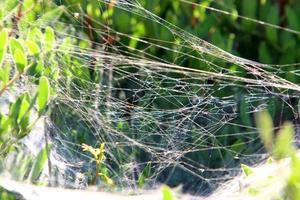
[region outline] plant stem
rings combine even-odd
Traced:
[[[96,185],[97,180],[99,176],[99,172],[100,164],[99,162],[98,164],[96,160],[96,168],[95,175],[94,179],[92,183],[94,185]]]
[[[0,98],[6,90],[16,81],[18,80],[23,73],[27,73],[25,72],[34,64],[32,63],[28,65],[23,71],[19,72],[15,75],[14,76],[14,77],[7,82],[0,91]]]
[[[18,72],[12,79],[8,81],[6,85],[4,85],[4,86],[0,91],[0,98],[6,90],[17,80],[19,79],[22,74],[22,72]]]

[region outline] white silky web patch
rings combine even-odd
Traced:
[[[259,163],[267,157],[257,133],[254,121],[254,114],[270,106],[280,106],[282,110],[287,109],[290,115],[288,119],[297,119],[298,111],[293,102],[299,98],[300,86],[283,78],[287,66],[299,67],[299,64],[273,65],[263,64],[233,55],[165,20],[143,7],[138,1],[121,0],[115,2],[114,6],[130,15],[140,16],[143,20],[154,22],[168,31],[175,40],[165,41],[159,38],[143,38],[117,31],[105,24],[95,21],[100,27],[92,29],[97,35],[104,38],[112,34],[118,39],[114,45],[91,44],[86,34],[76,32],[74,28],[61,21],[56,22],[53,26],[64,27],[55,29],[57,40],[55,61],[61,75],[59,79],[50,81],[57,91],[57,95],[52,99],[51,114],[45,126],[53,144],[50,158],[53,170],[51,176],[46,169],[43,177],[50,180],[51,185],[78,188],[86,188],[88,176],[87,174],[83,183],[79,183],[77,174],[93,172],[93,164],[90,157],[83,152],[78,141],[89,142],[95,147],[104,141],[106,145],[106,165],[111,177],[121,189],[137,190],[138,185],[137,180],[145,167],[150,164],[151,172],[144,186],[150,188],[165,182],[173,186],[182,185],[186,191],[198,194],[207,194],[226,182],[240,174],[240,163],[254,164]],[[277,26],[246,17],[239,16],[244,20],[299,35],[298,31]],[[64,14],[78,21],[82,29],[89,27],[78,19],[87,17],[83,12],[74,14],[70,9],[64,7]],[[124,44],[122,39],[136,41],[148,47],[141,49],[132,47]],[[173,55],[172,59],[156,56],[152,53],[151,47]],[[80,41],[88,43],[88,47],[80,48],[75,45]],[[210,11],[226,15],[225,11],[207,7]],[[185,63],[186,59],[194,63],[193,68],[186,68]],[[67,44],[62,41],[68,36],[71,42]],[[299,72],[295,70],[290,72],[299,78]],[[112,2],[102,0],[99,4],[109,4]],[[76,61],[69,70],[70,60]],[[181,0],[182,5],[190,2]]]

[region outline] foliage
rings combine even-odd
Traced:
[[[48,79],[51,75],[41,61],[45,55],[51,53],[40,50],[46,48],[53,47],[54,39],[52,28],[47,27],[45,35],[47,35],[45,42],[41,40],[36,41],[32,39],[32,31],[39,32],[35,29],[29,30],[22,26],[22,19],[18,18],[19,21],[12,20],[18,12],[11,12],[13,5],[17,8],[23,9],[32,12],[34,12],[27,7],[36,6],[32,1],[18,2],[11,0],[0,2],[1,7],[10,8],[7,10],[1,10],[2,17],[0,21],[1,26],[0,39],[0,99],[13,93],[15,94],[15,100],[10,103],[8,112],[0,111],[0,158],[2,162],[10,155],[16,155],[15,166],[11,173],[19,180],[25,179],[31,176],[30,181],[36,182],[42,171],[48,158],[47,150],[43,149],[36,158],[24,149],[21,140],[28,135],[37,122],[42,118],[50,101],[50,85]],[[27,84],[34,88],[33,91],[28,88],[20,93],[16,85],[20,85],[23,79],[29,80]],[[13,199],[12,196],[5,192],[0,194],[2,199]],[[13,62],[10,61],[9,57],[13,57]],[[1,165],[1,170],[4,166],[4,161]],[[42,37],[45,34],[40,31]],[[2,103],[1,106],[6,107]],[[30,173],[31,166],[33,167]],[[30,12],[28,15],[32,15]]]
[[[108,4],[98,0],[55,0],[43,3],[33,0],[18,1],[14,0],[5,0],[0,2],[0,80],[0,98],[9,92],[14,93],[16,85],[25,79],[33,90],[27,89],[16,96],[15,101],[10,104],[8,113],[0,113],[0,156],[3,160],[9,153],[20,150],[22,145],[20,140],[28,135],[35,123],[45,115],[49,116],[56,126],[72,141],[74,146],[83,143],[82,148],[93,156],[95,162],[94,185],[99,176],[107,185],[115,185],[105,164],[109,163],[114,169],[116,176],[124,170],[110,158],[104,164],[105,142],[109,139],[105,134],[101,134],[101,139],[93,137],[93,130],[88,128],[88,121],[78,120],[78,115],[62,102],[50,103],[56,94],[56,84],[63,82],[65,89],[71,97],[79,96],[81,89],[91,90],[96,86],[104,90],[111,84],[125,91],[125,98],[129,100],[128,104],[138,107],[151,104],[141,94],[127,92],[138,90],[137,83],[126,79],[109,83],[105,73],[87,61],[94,59],[93,55],[70,56],[71,53],[85,49],[99,50],[103,47],[109,52],[114,53],[114,44],[118,42],[124,45],[117,48],[121,52],[129,47],[127,54],[137,54],[144,58],[150,54],[165,61],[185,67],[212,72],[216,70],[206,61],[217,62],[214,56],[190,50],[183,45],[179,50],[177,44],[183,42],[183,39],[173,34],[165,27],[142,16],[133,14],[117,7],[113,2]],[[140,5],[165,20],[200,38],[207,40],[224,50],[241,57],[265,63],[282,64],[300,62],[299,35],[273,26],[284,26],[300,31],[300,1],[286,1],[282,4],[274,1],[203,0],[197,7],[191,3],[200,1],[192,0],[185,4],[177,0],[139,0]],[[230,149],[209,150],[198,153],[189,153],[186,158],[214,169],[222,165],[235,166],[240,163],[233,158],[241,152],[248,155],[259,150],[261,145],[254,137],[245,137],[241,134],[236,136],[227,136],[233,133],[247,132],[256,122],[258,133],[267,151],[277,160],[291,156],[293,171],[286,188],[286,195],[293,194],[289,199],[297,199],[299,174],[295,171],[299,167],[298,158],[294,155],[295,149],[292,145],[293,137],[293,126],[286,122],[275,138],[274,127],[287,119],[293,119],[294,115],[292,108],[297,106],[293,98],[289,99],[290,105],[277,106],[281,103],[276,99],[271,98],[264,102],[256,102],[251,105],[244,95],[247,91],[247,87],[237,90],[224,87],[213,92],[218,98],[233,96],[238,103],[239,117],[230,123],[241,124],[233,129],[225,124],[220,129],[216,137],[209,139],[208,143],[224,145]],[[128,160],[127,154],[144,164],[139,167],[143,170],[136,176],[136,184],[141,188],[145,186],[148,178],[153,174],[151,167],[156,167],[151,162],[151,155],[140,148],[125,145],[117,149],[109,148],[109,158],[113,155],[119,160]],[[25,179],[29,172],[31,181],[36,182],[46,162],[50,149],[44,147],[36,158],[26,154],[27,160],[22,160],[24,168],[33,166],[33,171],[25,170],[21,173]],[[119,121],[106,125],[117,128],[122,134],[133,136],[141,131],[159,132],[162,128],[154,123],[146,127],[147,121],[141,123],[139,132],[131,129],[130,124],[135,123],[133,119],[117,116]],[[173,99],[169,96],[177,96],[175,92],[166,93],[163,89],[158,91],[160,97],[154,100],[155,108],[172,110],[190,102],[188,98]],[[157,179],[172,186],[187,182],[186,188],[189,189],[194,180],[178,168],[164,171]],[[296,84],[300,82],[293,72],[297,67],[292,65],[284,68],[279,76]],[[108,114],[111,108],[103,106],[110,97],[107,89],[105,97],[101,97],[101,105],[95,107],[108,121],[112,121]],[[222,66],[228,68],[228,73],[237,72],[245,79],[254,76],[238,66],[221,63]],[[265,103],[271,115],[264,112],[254,118],[252,107]],[[156,136],[147,137],[147,143],[165,143]],[[189,131],[189,140],[198,141],[197,132]],[[241,165],[245,175],[251,175],[252,169],[246,165]],[[172,199],[168,188],[163,188],[164,199]],[[128,34],[133,37],[123,37],[108,29],[107,27],[124,34]],[[212,12],[210,6],[224,11],[229,14]],[[140,40],[151,37],[152,46]],[[158,41],[164,41],[166,48],[160,48],[154,45],[160,45]],[[283,91],[291,96],[296,96],[295,91]],[[137,71],[128,67],[125,71],[129,74]],[[175,79],[181,78],[177,73],[169,76]],[[112,93],[113,97],[119,99],[119,93]],[[213,83],[217,89],[223,83]],[[201,119],[199,124],[210,123]],[[253,20],[240,20],[242,16]],[[84,97],[83,101],[90,100],[91,97]],[[266,21],[263,25],[255,20]],[[174,171],[175,175],[170,177],[169,173]],[[99,148],[91,147],[101,143]],[[91,109],[95,105],[85,105]],[[181,52],[168,51],[168,48]],[[192,56],[206,59],[193,59]],[[67,37],[68,33],[76,37]],[[265,69],[271,72],[275,68]],[[195,91],[199,88],[187,88]],[[252,188],[250,193],[257,193]],[[203,174],[204,178],[211,174]],[[275,88],[270,92],[277,92]],[[155,82],[159,84],[172,84]],[[68,122],[67,126],[62,121]],[[61,114],[56,110],[61,110]]]
[[[247,186],[247,196],[254,197],[259,199],[263,198],[266,199],[280,199],[295,200],[300,198],[300,186],[300,178],[299,173],[300,161],[299,154],[292,143],[294,139],[294,130],[293,126],[289,123],[285,123],[281,128],[276,135],[272,132],[270,136],[267,137],[269,141],[265,141],[266,139],[264,132],[270,132],[270,128],[273,129],[273,127],[265,126],[263,129],[261,123],[272,124],[271,118],[267,111],[263,111],[257,115],[258,120],[257,121],[261,134],[261,138],[264,142],[265,146],[268,150],[277,163],[272,162],[268,161],[265,165],[274,164],[280,166],[283,159],[288,160],[288,168],[283,170],[289,171],[287,177],[284,176],[285,173],[279,174],[273,174],[269,176],[262,180],[258,180]],[[246,176],[257,176],[255,170],[246,165],[242,165],[242,168]],[[277,184],[283,185],[279,191],[268,191],[272,190],[272,186]],[[274,176],[276,176],[278,180],[275,180]],[[268,197],[263,195],[268,194]],[[272,143],[271,147],[269,143]]]
[[[163,200],[175,200],[174,194],[173,193],[169,187],[167,186],[163,186],[162,189],[163,196]]]
[[[105,150],[105,143],[101,143],[100,147],[98,148],[94,148],[86,144],[82,144],[82,147],[83,151],[87,151],[92,154],[95,160],[96,164],[95,171],[95,175],[93,179],[93,184],[96,184],[97,178],[100,176],[103,182],[108,185],[111,186],[114,184],[113,180],[108,176],[106,167],[102,165],[105,159],[105,154],[104,156]]]

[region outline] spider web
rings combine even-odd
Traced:
[[[51,80],[51,85],[56,87],[57,93],[51,104],[51,116],[45,120],[46,128],[53,144],[50,158],[54,173],[49,176],[45,171],[45,177],[54,184],[70,187],[81,188],[83,183],[78,183],[77,177],[78,173],[85,173],[93,169],[92,157],[82,152],[79,141],[87,143],[95,147],[104,141],[106,145],[106,159],[105,163],[110,175],[119,187],[136,189],[139,176],[148,164],[151,168],[149,177],[147,177],[145,187],[153,187],[158,184],[166,183],[172,186],[183,185],[185,190],[199,194],[207,194],[225,182],[234,178],[240,173],[239,163],[258,164],[267,157],[257,133],[254,122],[255,113],[263,109],[279,106],[284,114],[283,118],[296,121],[298,114],[296,103],[300,89],[298,85],[283,78],[286,66],[299,66],[298,63],[282,65],[262,64],[233,55],[201,39],[147,10],[139,1],[120,0],[114,2],[114,8],[124,10],[130,15],[140,16],[142,20],[154,22],[172,35],[173,41],[152,38],[138,37],[117,31],[99,21],[92,21],[102,28],[92,29],[103,40],[113,34],[117,39],[113,45],[98,43],[90,43],[88,36],[77,32],[63,21],[56,22],[55,26],[68,27],[64,29],[54,29],[58,39],[69,37],[72,41],[67,45],[58,40],[56,50],[56,62],[61,75],[57,81]],[[298,31],[282,27],[246,17],[237,15],[241,19],[272,28],[298,35]],[[78,23],[75,28],[91,29],[85,24],[79,20],[88,16],[82,12],[77,18],[68,8],[64,8],[64,13]],[[124,39],[130,39],[144,45],[142,49],[134,48],[123,43]],[[172,54],[172,59],[154,56],[153,49]],[[219,14],[231,15],[227,12],[206,5],[206,9]],[[113,2],[103,0],[99,0],[99,7],[104,10]],[[77,44],[79,40],[89,43],[90,47],[78,48]],[[185,67],[185,60],[193,61],[196,65],[191,68]],[[203,5],[183,0],[179,1],[183,4]],[[289,71],[298,77],[299,71]],[[69,70],[70,60],[74,61]]]

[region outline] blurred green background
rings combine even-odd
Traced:
[[[288,64],[284,67],[275,66],[267,70],[296,84],[300,83],[300,79],[295,72],[300,65],[287,65],[300,62],[300,1],[294,0],[191,0],[184,1],[175,0],[120,0],[120,3],[138,3],[144,8],[172,24],[187,32],[239,57],[263,63],[280,65]],[[208,71],[223,72],[201,60],[191,57],[203,58],[224,67],[228,67],[241,77],[254,77],[240,67],[233,64],[229,65],[211,56],[200,53],[185,46],[185,41],[174,34],[156,20],[150,20],[149,16],[134,14],[135,10],[133,5],[127,5],[122,8],[129,8],[129,12],[119,8],[115,0],[109,3],[96,0],[58,0],[46,1],[24,0],[24,6],[33,10],[24,19],[42,29],[48,25],[52,26],[58,33],[65,33],[69,36],[79,36],[76,41],[72,40],[72,44],[96,50],[102,48],[113,53],[117,52],[126,55],[135,54],[141,57],[151,55],[159,59],[185,67]],[[293,91],[284,91],[284,94],[291,94],[290,98],[282,100],[278,95],[252,102],[246,101],[247,88],[239,89],[227,87],[219,92],[220,83],[208,80],[209,84],[214,84],[215,96],[221,98],[232,95],[238,106],[237,112],[239,116],[230,124],[224,125],[218,132],[219,138],[207,138],[207,146],[212,147],[219,145],[227,148],[218,150],[211,149],[204,151],[186,154],[186,158],[212,169],[238,166],[239,162],[234,157],[240,153],[247,155],[263,152],[261,143],[252,137],[246,137],[241,133],[253,131],[255,124],[252,112],[262,101],[267,104],[276,126],[280,125],[284,120],[296,121],[295,111],[297,107],[298,94]],[[70,149],[78,149],[74,154],[79,154],[83,160],[86,159],[78,147],[83,142],[94,146],[99,143],[93,133],[99,131],[77,116],[76,111],[61,102],[51,106],[50,117],[61,133],[60,137],[70,142]],[[61,76],[67,76],[77,88],[94,91],[94,83],[99,83],[99,74],[97,70],[88,72],[80,65],[88,65],[92,55],[87,58],[75,58],[60,52],[48,59],[46,63],[50,66],[64,65]],[[208,183],[193,176],[179,168],[165,168],[154,180],[164,182],[172,186],[183,184],[185,190],[202,193],[209,187]],[[113,149],[108,146],[108,163],[115,173],[111,176],[116,180],[124,172],[115,160],[126,163],[128,158],[134,157],[137,163],[146,163],[151,160],[151,155],[136,147],[126,146],[122,149]],[[139,130],[131,126],[132,121],[125,121],[108,125],[133,138],[141,131],[159,132],[160,128],[138,119],[138,123],[146,124]],[[113,86],[131,90],[142,86],[125,79],[121,82],[114,82]],[[167,103],[162,100],[157,100],[156,107],[147,110],[179,108],[178,104]],[[132,93],[125,93],[131,104],[145,105],[149,102],[143,102],[143,93],[135,100]],[[199,135],[199,130],[190,130],[190,143],[196,143]],[[78,93],[70,88],[67,81],[63,85],[74,98],[78,97]],[[163,143],[158,137],[151,136],[144,142]],[[144,39],[153,45],[147,44],[121,34],[127,34],[136,38]],[[58,34],[58,38],[64,41],[61,45],[70,44],[71,40],[63,40],[64,34]],[[18,4],[18,0],[6,0],[12,8]],[[198,124],[213,123],[204,122],[200,117],[193,122]],[[43,20],[37,20],[42,14],[52,12]],[[186,99],[177,99],[183,106],[188,105]],[[56,6],[65,6],[64,12],[55,10]],[[30,25],[21,23],[20,29],[25,30]],[[282,92],[275,88],[271,88],[270,94]],[[204,172],[203,177],[211,178],[211,172]],[[46,75],[51,74],[53,69],[47,67]],[[156,170],[150,171],[146,178],[151,177]],[[101,138],[105,141],[109,140],[104,133]],[[296,31],[296,34],[284,29],[284,27]],[[177,74],[167,74],[171,77],[181,77]],[[231,133],[240,133],[235,136],[227,137]],[[136,73],[138,69],[129,69],[125,69]],[[207,7],[219,9],[219,13]],[[163,93],[156,94],[163,97],[168,95]],[[86,84],[81,80],[87,80],[90,85]],[[252,96],[260,96],[259,91]],[[146,164],[142,164],[141,169],[146,168]],[[167,48],[175,50],[179,53],[165,49]],[[161,45],[165,48],[160,48],[154,45]],[[174,118],[181,117],[179,113]],[[101,112],[106,113],[105,107]],[[114,96],[118,98],[117,92]],[[187,163],[191,161],[182,160]],[[57,134],[54,129],[53,134]]]

